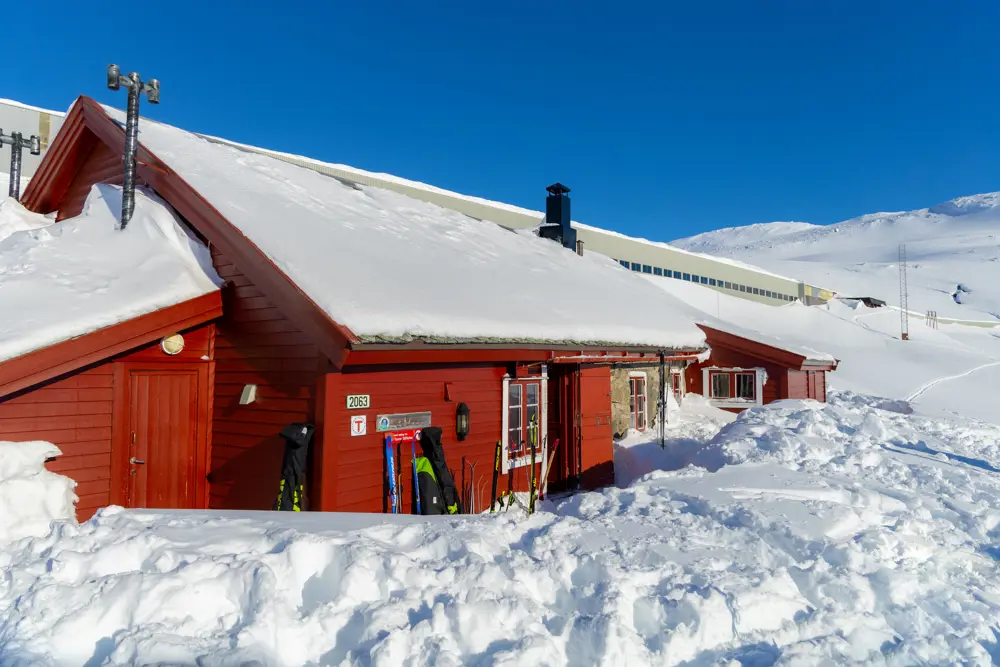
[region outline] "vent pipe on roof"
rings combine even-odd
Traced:
[[[546,238],[558,241],[565,247],[573,251],[577,251],[576,232],[571,226],[569,188],[559,183],[555,183],[546,189],[549,194],[546,199],[546,210],[545,221],[539,230],[539,234],[542,238]]]
[[[123,157],[124,172],[122,202],[122,211],[118,229],[125,229],[134,210],[136,159],[138,140],[139,105],[141,93],[145,93],[150,104],[159,104],[160,83],[156,78],[144,83],[137,72],[133,72],[126,76],[122,76],[117,65],[108,65],[107,77],[108,89],[117,91],[124,85],[128,91],[125,136],[125,145]]]
[[[28,148],[32,155],[39,155],[41,151],[40,137],[33,135],[28,139],[24,139],[20,132],[13,132],[9,135],[4,135],[0,129],[0,145],[11,144],[11,158],[9,174],[10,181],[9,186],[9,196],[19,200],[22,157],[22,148]]]

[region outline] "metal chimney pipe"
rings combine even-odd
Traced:
[[[33,156],[41,153],[40,138],[34,135],[26,140],[20,132],[13,132],[9,135],[4,135],[0,129],[0,145],[11,144],[11,158],[9,174],[10,178],[9,187],[9,196],[19,200],[22,158],[22,148],[29,148]]]
[[[9,175],[10,179],[9,188],[9,196],[17,200],[19,199],[20,180],[22,159],[21,150],[21,146],[22,136],[20,132],[11,132],[11,157]]]
[[[583,256],[584,252],[584,242],[581,240],[577,240],[576,245],[576,251],[579,256]]]
[[[142,82],[137,72],[132,72],[127,76],[121,76],[119,67],[113,64],[108,66],[107,77],[108,89],[117,90],[123,85],[128,89],[128,97],[126,114],[125,143],[123,155],[124,176],[123,182],[121,218],[117,227],[120,231],[126,227],[132,216],[135,204],[136,159],[137,154],[140,95],[145,92],[151,104],[159,103],[159,81],[153,78],[147,83]]]
[[[130,220],[134,211],[135,193],[136,156],[137,152],[138,124],[141,83],[138,73],[133,72],[128,75],[131,83],[128,88],[128,94],[125,139],[125,148],[123,158],[124,172],[121,219],[118,228],[123,230]]]

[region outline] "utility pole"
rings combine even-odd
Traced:
[[[901,334],[901,340],[909,340],[908,325],[908,294],[906,270],[906,249],[905,244],[899,244],[898,249],[899,283],[900,287]]]
[[[22,157],[22,149],[27,147],[32,155],[40,155],[41,150],[40,137],[33,135],[28,139],[23,138],[22,133],[16,131],[6,136],[0,128],[0,146],[7,144],[11,145],[11,158],[9,174],[10,179],[9,188],[9,196],[19,201]]]
[[[137,72],[132,72],[125,76],[121,75],[119,66],[113,64],[108,66],[107,75],[108,89],[116,91],[125,86],[128,92],[125,139],[125,148],[123,158],[124,172],[121,219],[117,229],[125,229],[131,217],[134,209],[135,175],[136,169],[135,163],[137,150],[140,94],[145,93],[150,104],[159,104],[160,84],[156,78],[144,83]]]

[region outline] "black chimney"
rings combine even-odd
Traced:
[[[546,199],[546,211],[545,222],[538,231],[541,237],[558,241],[566,248],[576,251],[576,231],[571,227],[569,188],[559,183],[556,183],[546,188],[549,194]]]

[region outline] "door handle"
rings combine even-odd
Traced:
[[[136,457],[131,457],[130,459],[130,463],[133,464],[145,464],[145,461],[137,459]]]

